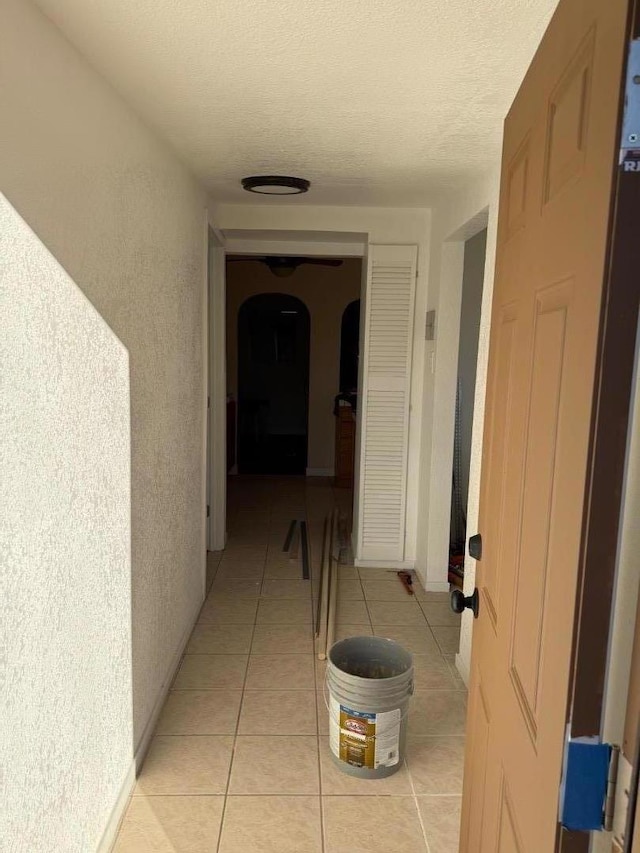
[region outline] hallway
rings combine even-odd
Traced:
[[[360,781],[337,771],[329,758],[327,713],[323,695],[324,666],[313,654],[312,583],[301,579],[300,564],[281,550],[292,518],[308,518],[312,573],[318,569],[323,519],[335,502],[344,510],[350,493],[332,489],[327,480],[231,478],[228,499],[228,548],[221,554],[209,554],[208,594],[166,703],[114,847],[116,853],[370,853],[452,853],[456,852],[462,780],[466,692],[452,662],[458,639],[458,619],[449,609],[447,594],[425,594],[415,580],[416,598],[410,598],[392,571],[341,566],[336,638],[374,633],[397,640],[414,654],[415,694],[410,709],[406,766],[386,780]]]

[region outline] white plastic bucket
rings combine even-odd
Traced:
[[[369,636],[360,636],[339,641],[332,646],[328,656],[326,682],[328,690],[327,704],[329,712],[330,748],[334,762],[346,773],[363,778],[382,778],[391,775],[401,767],[404,757],[409,700],[413,692],[413,662],[411,654],[392,640]]]

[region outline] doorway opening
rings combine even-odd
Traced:
[[[350,532],[352,519],[353,489],[336,488],[336,415],[341,373],[340,362],[342,323],[344,310],[362,296],[363,268],[361,255],[330,256],[264,254],[263,246],[254,255],[251,244],[245,243],[237,254],[227,250],[225,258],[224,309],[225,324],[226,444],[225,487],[229,504],[228,531],[238,526],[240,508],[257,501],[265,512],[270,512],[276,495],[288,492],[300,518],[308,494],[315,509],[328,495],[332,504],[337,504]]]
[[[262,293],[249,298],[241,305],[238,317],[238,405],[237,448],[238,470],[239,474],[271,474],[304,475],[307,467],[308,439],[310,316],[306,305],[297,297],[280,293]]]
[[[467,536],[467,508],[469,488],[469,479],[477,362],[487,238],[487,232],[486,228],[465,242],[461,308],[460,317],[456,399],[450,528],[448,581],[462,589],[464,576],[465,547]]]
[[[348,304],[342,314],[340,344],[340,390],[335,399],[336,435],[335,464],[335,487],[353,490],[354,484],[357,405],[360,340],[360,314],[361,300],[357,299]],[[346,501],[349,507],[349,517],[353,517],[352,494],[351,499]]]

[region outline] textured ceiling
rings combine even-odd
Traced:
[[[256,202],[239,188],[240,177],[251,174],[281,173],[307,176],[313,185],[306,197],[280,199],[278,203],[420,206],[487,167],[499,153],[502,121],[558,0],[38,0],[39,5],[89,60],[170,143],[219,202]]]

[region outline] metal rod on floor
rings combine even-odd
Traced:
[[[331,532],[333,521],[333,515],[325,519],[324,537],[323,546],[323,557],[321,567],[321,574],[319,600],[319,619],[317,629],[317,638],[316,651],[319,659],[323,661],[326,657],[327,641],[327,626],[329,601],[331,536]]]
[[[309,563],[309,548],[307,530],[307,525],[306,521],[300,521],[300,535],[302,554],[302,577],[306,580],[310,578]]]
[[[292,561],[296,561],[298,559],[300,540],[300,523],[296,520],[293,530],[292,540],[290,544],[289,551],[289,559]]]
[[[338,521],[337,514],[337,510],[334,510],[331,528],[330,567],[329,598],[329,602],[327,622],[327,634],[325,655],[327,656],[335,640],[335,628],[337,603],[338,569],[338,561],[334,557],[334,539],[337,535]]]
[[[324,572],[325,561],[328,549],[327,537],[328,533],[329,519],[325,515],[323,526],[322,548],[319,575],[318,596],[316,605],[316,609],[314,625],[315,632],[316,654],[319,648],[318,643],[321,627],[323,600],[323,594]]]
[[[297,519],[292,519],[283,545],[283,552],[289,552],[296,528],[297,523]]]

